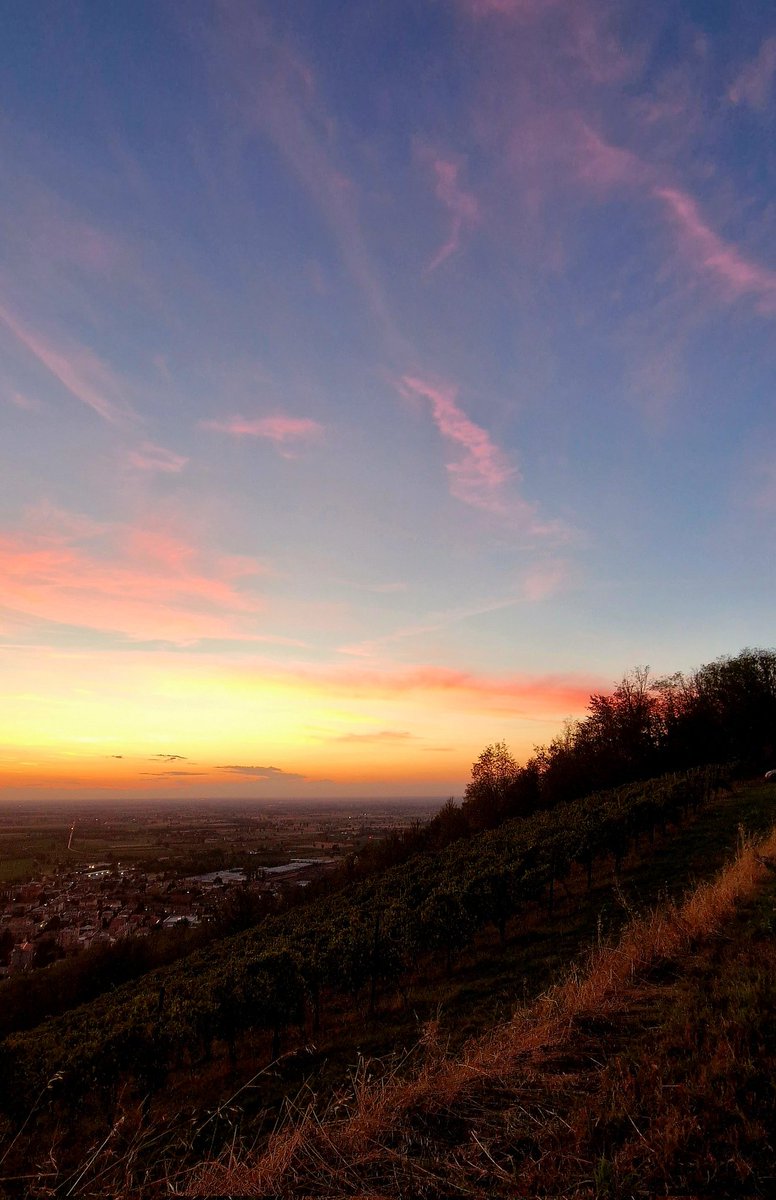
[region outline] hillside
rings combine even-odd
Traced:
[[[548,988],[593,940],[614,935],[635,911],[709,876],[734,849],[742,822],[751,831],[771,824],[776,787],[760,783],[721,793],[701,807],[675,807],[672,821],[656,822],[654,837],[631,830],[630,850],[600,855],[591,867],[572,865],[506,920],[501,934],[491,918],[449,964],[445,948],[420,956],[405,975],[390,983],[382,977],[373,997],[368,971],[361,989],[352,996],[331,994],[320,1008],[318,1033],[313,1035],[314,1012],[308,1002],[299,1027],[288,1026],[278,1047],[272,1030],[250,1029],[235,1042],[233,1055],[226,1043],[214,1041],[209,1058],[194,1044],[159,1076],[155,1093],[143,1093],[130,1075],[120,1075],[110,1049],[126,1025],[97,1027],[100,1006],[91,1005],[21,1040],[27,1054],[40,1055],[40,1090],[21,1107],[23,1077],[17,1073],[16,1091],[5,1093],[5,1104],[17,1103],[7,1119],[3,1170],[8,1194],[25,1195],[28,1187],[73,1189],[71,1194],[106,1195],[124,1191],[167,1194],[171,1183],[180,1188],[189,1171],[225,1144],[247,1146],[266,1138],[283,1114],[306,1107],[313,1094],[323,1112],[334,1094],[348,1093],[349,1080],[394,1073],[396,1060],[366,1065],[367,1059],[397,1051],[411,1073],[426,1053],[433,1030],[439,1044],[457,1050],[471,1035],[504,1020],[520,1004]],[[69,1078],[59,1079],[54,1054],[67,1064],[68,1044],[103,1068],[90,1093],[67,1092]],[[171,1005],[172,988],[167,989],[167,1009],[181,1017],[199,1012],[194,972],[187,969],[188,992]],[[507,826],[466,845],[473,862],[477,845],[492,848],[502,837],[514,844],[515,831]],[[158,1027],[145,1021],[136,1030],[166,1054]],[[380,881],[354,889],[362,899],[379,892]],[[143,1069],[142,1041],[129,1042]],[[130,1001],[138,992],[126,987],[115,994]],[[243,955],[257,935],[242,935]],[[601,811],[610,811],[613,798],[601,801]],[[225,948],[234,956],[237,938]],[[446,856],[436,856],[443,869]]]
[[[708,803],[724,784],[721,770],[706,768],[586,797],[453,844],[437,855],[422,854],[336,896],[263,922],[253,930],[212,944],[171,967],[158,969],[26,1033],[12,1034],[1,1043],[0,1072],[6,1085],[5,1111],[28,1107],[56,1075],[56,1099],[64,1112],[91,1107],[102,1120],[114,1116],[117,1085],[130,1079],[140,1097],[147,1098],[163,1091],[170,1075],[184,1066],[196,1067],[212,1059],[216,1042],[226,1047],[231,1068],[236,1070],[246,1034],[270,1036],[272,1059],[277,1057],[288,1029],[309,1027],[316,1038],[327,1007],[358,1006],[365,995],[368,1017],[375,1018],[383,995],[399,988],[405,995],[420,962],[422,976],[428,973],[428,958],[442,960],[447,974],[487,927],[495,927],[503,947],[509,920],[543,909],[554,912],[557,892],[575,867],[585,869],[590,887],[595,863],[611,859],[618,874],[629,848],[654,839]]]
[[[776,1157],[770,1139],[775,1117],[776,1044],[772,1024],[776,987],[776,947],[773,940],[776,887],[776,827],[763,843],[743,842],[734,861],[682,901],[631,921],[615,944],[594,948],[587,963],[503,1025],[449,1054],[434,1024],[427,1029],[423,1063],[404,1078],[400,1068],[377,1082],[362,1070],[322,1115],[311,1109],[272,1136],[261,1152],[195,1171],[187,1195],[369,1196],[372,1200],[400,1196],[540,1196],[611,1197],[772,1195]]]

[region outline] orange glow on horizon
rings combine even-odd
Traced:
[[[473,760],[487,743],[505,738],[519,760],[528,757],[535,745],[553,737],[564,717],[584,712],[592,683],[560,678],[535,679],[455,672],[422,665],[405,669],[286,667],[265,663],[236,667],[221,656],[184,652],[170,653],[28,650],[4,655],[8,710],[0,788],[16,794],[27,788],[177,794],[313,794],[342,787],[379,787],[384,794],[411,786],[432,792],[465,783]]]

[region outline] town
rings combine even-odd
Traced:
[[[0,814],[0,848],[6,873],[16,860],[20,877],[0,887],[0,978],[42,968],[68,955],[131,938],[145,938],[164,931],[186,930],[221,919],[230,896],[256,914],[272,908],[287,890],[303,888],[335,869],[337,864],[372,840],[404,828],[433,811],[434,802],[395,802],[355,811],[352,805],[285,806],[269,812],[219,806],[175,811],[153,809],[128,817],[111,808],[86,810],[69,822],[63,809],[30,816],[22,829],[18,812]],[[34,848],[42,830],[47,840],[37,846],[35,858],[11,857]]]

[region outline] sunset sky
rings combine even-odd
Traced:
[[[521,760],[636,664],[664,674],[776,640],[776,10],[770,2],[591,0],[51,0],[0,3],[0,799],[460,795],[475,756],[501,738]]]

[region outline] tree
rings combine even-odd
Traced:
[[[537,749],[536,762],[539,769],[543,806],[574,799],[594,791],[611,787],[660,772],[665,758],[664,733],[667,710],[665,692],[650,680],[648,667],[638,667],[624,677],[612,693],[592,694],[588,707],[589,714],[584,720],[567,722],[563,730],[546,749]]]
[[[518,769],[516,777],[508,787],[504,803],[504,815],[509,818],[527,816],[543,807],[543,800],[541,788],[541,774],[539,761],[534,757],[526,763],[524,767]]]
[[[215,904],[213,914],[220,931],[225,935],[242,931],[258,924],[274,907],[274,898],[270,892],[262,892],[246,883],[227,889]]]
[[[519,778],[520,768],[512,756],[505,742],[501,741],[488,746],[472,766],[472,778],[466,789],[462,809],[472,830],[481,830],[495,827],[504,817],[507,811],[509,792]]]
[[[623,679],[611,695],[598,694],[591,696],[589,704],[590,717],[585,722],[599,767],[596,786],[614,786],[627,780],[650,774],[657,769],[656,754],[660,728],[660,699],[653,689],[648,667],[637,667]]]
[[[469,834],[469,826],[465,815],[451,796],[428,825],[428,843],[434,849],[440,849]]]
[[[746,648],[735,657],[725,656],[703,666],[687,677],[677,674],[660,681],[657,685],[660,694],[665,765],[676,769],[704,762],[735,761],[747,769],[760,770],[776,757],[776,651]]]

